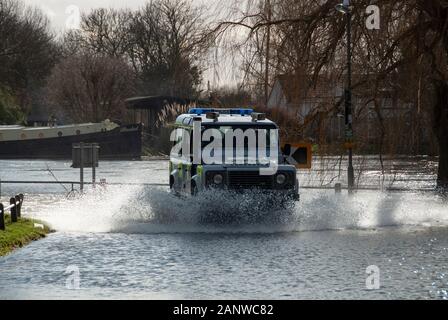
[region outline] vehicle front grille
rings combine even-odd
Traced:
[[[229,188],[240,189],[260,188],[261,189],[273,189],[273,176],[269,176],[260,175],[259,171],[228,171],[228,184]]]

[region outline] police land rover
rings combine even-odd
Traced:
[[[299,185],[296,173],[296,167],[305,167],[309,165],[310,157],[310,151],[308,147],[285,145],[282,150],[279,145],[279,133],[277,125],[273,122],[267,119],[265,114],[255,112],[251,109],[217,109],[195,108],[177,118],[171,138],[173,145],[170,160],[170,190],[177,195],[188,195],[195,196],[207,190],[232,190],[239,193],[248,190],[259,190],[264,193],[275,194],[293,200],[299,200]]]

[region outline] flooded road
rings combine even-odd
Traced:
[[[435,194],[405,193],[359,192],[350,197],[346,194],[336,195],[333,191],[303,190],[301,203],[278,211],[266,212],[257,207],[256,195],[207,195],[200,199],[183,200],[170,196],[166,189],[137,186],[111,186],[104,190],[90,191],[81,199],[66,200],[64,189],[57,184],[49,187],[27,186],[24,212],[26,216],[45,220],[58,232],[0,259],[0,299],[30,298],[35,299],[104,299],[352,299],[448,299],[448,204]],[[101,163],[99,178],[106,176],[109,182],[166,183],[166,162],[161,162]],[[2,162],[1,180],[12,180],[12,172],[18,172],[18,180],[42,179],[51,180],[45,171],[47,163],[59,180],[77,180],[77,172],[62,162]],[[269,218],[260,222],[231,225],[203,225],[199,219],[201,214],[223,210],[250,217],[261,214]],[[4,185],[2,189],[3,200],[21,186]],[[379,289],[370,288],[368,270],[374,270]],[[79,272],[79,290],[70,288],[70,280]],[[170,217],[169,222],[159,222],[161,217]]]

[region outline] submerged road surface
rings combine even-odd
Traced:
[[[281,211],[269,212],[257,207],[256,196],[224,195],[208,195],[201,199],[182,200],[172,197],[165,189],[117,186],[89,192],[82,199],[68,200],[55,188],[29,187],[24,209],[25,215],[41,219],[52,225],[58,232],[0,259],[0,299],[73,299],[211,299],[215,298],[238,299],[448,299],[448,204],[434,194],[360,192],[351,197],[328,191],[304,190],[301,203]],[[111,180],[135,182],[165,182],[165,163],[123,163],[103,163],[102,172]],[[199,222],[201,213],[219,212],[223,210],[247,217],[247,221],[236,225],[204,225]],[[13,165],[23,180],[45,175],[46,163],[2,162],[2,168]],[[61,163],[49,163],[60,180],[75,179],[76,173]],[[261,215],[268,217],[264,220],[254,219]],[[2,180],[10,178],[2,171]]]

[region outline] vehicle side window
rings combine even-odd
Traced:
[[[180,128],[176,129],[176,151],[175,153],[176,157],[183,158],[183,160],[189,159],[189,158],[192,154],[192,149],[191,145],[192,141],[192,130],[190,129],[183,128]],[[190,141],[190,148],[186,150],[183,149],[187,147],[186,143]]]
[[[186,139],[182,141],[189,141],[190,145],[189,146],[189,150],[183,151],[183,153],[188,159],[192,156],[193,152],[192,153],[193,143],[193,133],[191,129],[184,129],[183,132],[183,138],[181,139]]]

